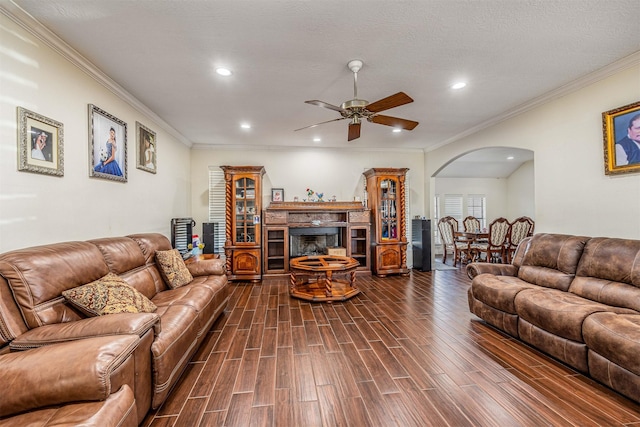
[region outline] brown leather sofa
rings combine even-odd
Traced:
[[[166,285],[155,261],[155,252],[172,249],[169,240],[161,234],[150,233],[110,238],[52,244],[12,251],[0,255],[0,383],[3,389],[0,405],[0,426],[45,425],[44,420],[56,420],[56,425],[137,425],[143,420],[150,408],[158,408],[166,398],[214,322],[227,306],[229,291],[224,262],[216,259],[187,264],[194,281],[173,290]],[[158,309],[152,313],[123,313],[88,317],[65,301],[62,292],[100,279],[113,272],[149,299]]]
[[[537,234],[522,241],[517,250],[511,264],[470,263],[467,267],[467,272],[472,281],[468,294],[470,311],[497,328],[543,351],[639,403],[640,401],[640,241],[636,240],[551,234]]]

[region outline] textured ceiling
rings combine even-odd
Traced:
[[[13,1],[121,85],[193,144],[264,147],[289,146],[318,146],[311,138],[322,137],[321,147],[432,149],[498,120],[579,79],[640,50],[639,0],[382,0],[334,0],[312,1],[288,0],[153,0],[17,0]],[[358,75],[358,96],[371,102],[403,90],[416,101],[384,113],[421,122],[414,131],[392,134],[390,127],[364,122],[360,139],[347,143],[347,120],[294,132],[298,128],[337,118],[339,113],[303,103],[313,98],[337,105],[353,97],[353,77],[346,65],[350,59],[362,59],[365,65]],[[222,64],[235,72],[231,78],[221,78],[212,71]],[[469,82],[466,89],[454,91],[448,87],[458,79]],[[246,132],[238,127],[245,120],[254,127]]]

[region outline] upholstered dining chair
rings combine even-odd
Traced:
[[[462,264],[463,255],[467,260],[469,257],[470,241],[458,240],[455,236],[455,234],[458,230],[458,222],[454,217],[449,216],[439,219],[438,226],[443,247],[443,263],[446,263],[447,253],[452,253],[453,257],[453,265],[455,266],[459,260]]]
[[[505,243],[507,263],[510,263],[517,247],[524,238],[533,234],[534,225],[534,221],[525,215],[514,220],[510,225],[510,229],[508,241]]]
[[[463,220],[464,230],[467,232],[476,232],[480,231],[480,220],[477,218],[473,216],[468,216]]]
[[[485,254],[485,258],[486,262],[505,262],[505,243],[509,234],[510,224],[506,218],[501,217],[496,219],[489,224],[489,235],[488,242],[478,242],[471,244],[471,249],[480,255]]]

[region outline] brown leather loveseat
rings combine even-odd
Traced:
[[[640,241],[627,239],[597,238],[556,234],[537,234],[522,241],[517,250],[511,264],[470,263],[466,270],[472,281],[468,294],[470,311],[497,328],[543,351],[634,400],[640,403]]]
[[[161,405],[214,322],[226,307],[229,291],[224,262],[216,259],[199,261],[187,265],[190,281],[182,286],[168,287],[166,275],[156,261],[156,252],[171,253],[170,241],[161,234],[149,233],[119,237],[60,243],[12,251],[0,255],[0,422],[0,426],[53,425],[136,426],[143,420],[148,411]],[[62,293],[114,276],[136,295],[143,295],[150,312],[128,312],[91,316],[68,301]]]

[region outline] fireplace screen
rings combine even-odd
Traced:
[[[333,247],[342,246],[342,242],[341,229],[337,227],[321,227],[317,228],[289,228],[290,242],[290,258],[294,257],[320,255],[326,254],[326,247]]]

